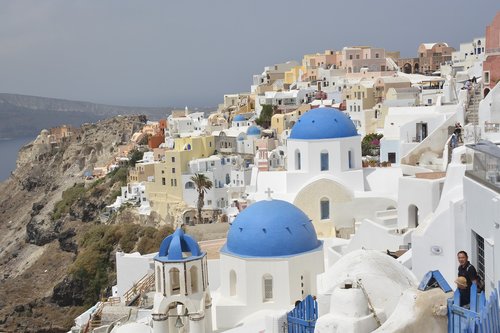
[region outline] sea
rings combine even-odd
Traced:
[[[18,152],[20,148],[34,139],[33,137],[27,137],[23,138],[18,138],[8,139],[0,138],[0,182],[1,182],[7,179],[12,171],[15,169]]]

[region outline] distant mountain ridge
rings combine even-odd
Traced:
[[[92,122],[118,115],[144,114],[151,120],[156,120],[167,117],[174,108],[170,107],[155,108],[153,107],[141,107],[119,106],[92,103],[86,102],[16,94],[0,93],[0,138],[10,138],[35,137],[42,129],[54,127],[64,124],[72,125],[77,127],[86,122]],[[210,109],[206,108],[199,111],[207,111]]]

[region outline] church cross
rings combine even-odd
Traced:
[[[268,188],[265,192],[268,196],[267,200],[272,200],[271,194],[275,192],[273,191],[268,187]]]

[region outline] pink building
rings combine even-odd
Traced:
[[[368,68],[368,72],[382,72],[387,70],[385,49],[381,48],[373,48],[365,46],[361,46],[357,47],[345,47],[341,52],[340,57],[337,57],[337,67],[345,70],[349,73],[359,73],[362,68]]]
[[[486,58],[483,64],[483,77],[484,95],[487,95],[492,88],[500,81],[500,11],[498,11],[491,24],[486,27],[485,50],[486,54]]]

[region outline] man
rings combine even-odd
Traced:
[[[478,278],[476,269],[468,260],[468,254],[464,251],[459,251],[457,254],[459,264],[458,269],[458,276],[466,278],[466,284],[465,288],[459,288],[460,296],[460,306],[464,306],[470,304],[470,290],[473,282],[477,283]]]

